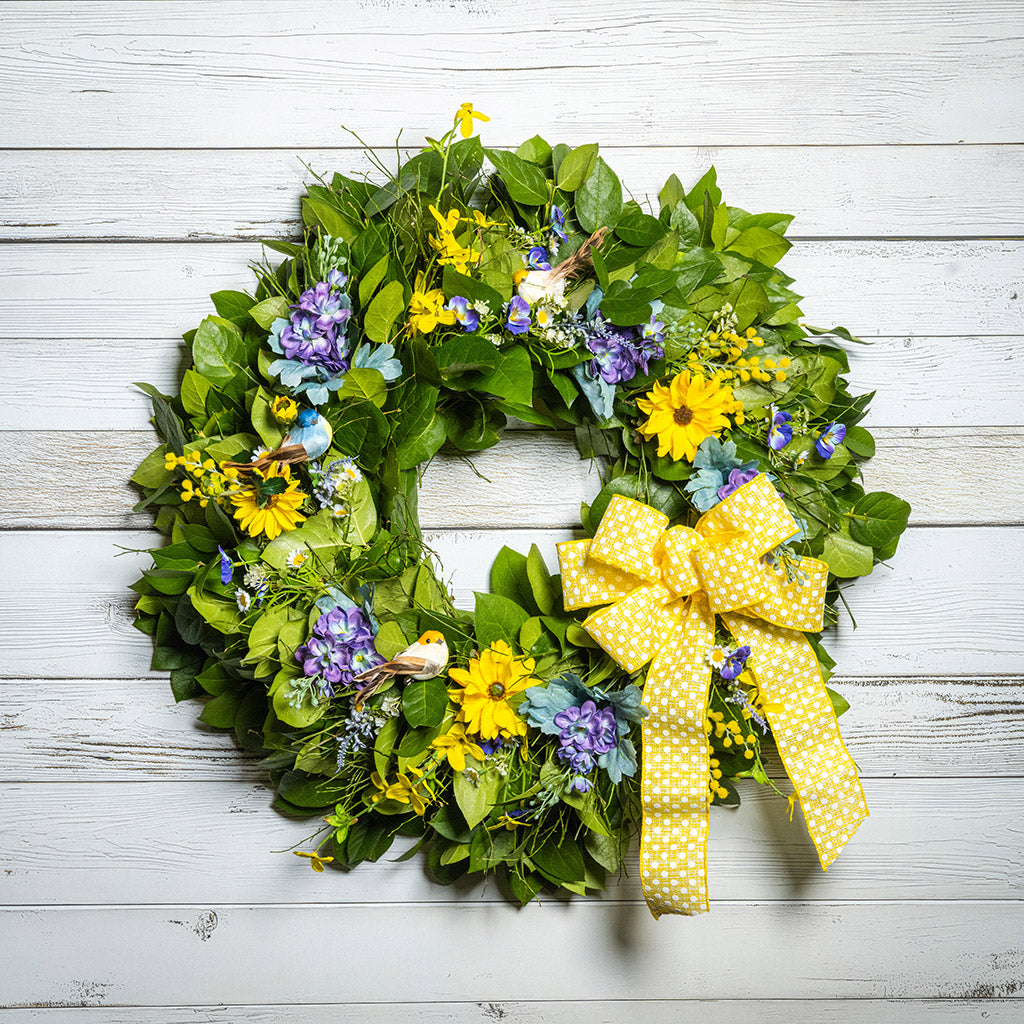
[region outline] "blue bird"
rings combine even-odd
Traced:
[[[299,413],[296,421],[283,442],[283,447],[291,445],[302,445],[309,459],[316,459],[322,456],[331,445],[333,433],[330,423],[314,408],[306,408]]]

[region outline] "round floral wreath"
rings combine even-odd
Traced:
[[[759,473],[775,484],[800,531],[764,559],[799,584],[801,554],[817,556],[830,566],[826,619],[833,622],[842,584],[893,555],[910,507],[892,494],[864,492],[858,466],[875,448],[861,421],[872,396],[851,396],[846,383],[848,332],[803,326],[792,280],[775,266],[788,249],[786,214],[751,214],[723,203],[713,167],[688,192],[673,175],[661,189],[657,215],[630,199],[594,144],[572,148],[533,137],[513,152],[483,148],[472,123],[487,118],[464,103],[448,132],[391,172],[367,150],[384,183],[336,175],[311,187],[303,201],[304,241],[264,243],[285,260],[254,265],[256,292],[222,291],[211,296],[216,312],[185,336],[193,360],[173,398],[145,385],[163,441],[132,477],[170,544],[152,551],[153,565],[135,585],[138,629],[155,637],[154,670],[169,670],[175,699],[203,697],[202,723],[234,731],[242,748],[263,752],[280,812],[325,821],[306,856],[316,871],[380,859],[399,835],[416,838],[438,883],[492,872],[509,898],[524,904],[542,891],[593,892],[619,869],[641,817],[638,775],[644,672],[625,672],[580,626],[585,613],[565,613],[559,586],[535,547],[526,555],[502,548],[472,612],[456,608],[418,529],[417,486],[421,470],[444,445],[467,453],[496,445],[508,417],[551,428],[574,428],[581,458],[599,462],[605,486],[582,512],[582,531],[592,537],[613,494],[646,502],[675,522],[691,523]],[[738,777],[775,787],[763,764],[770,733],[764,702],[741,647],[719,626],[708,657],[713,673],[707,724],[712,803],[739,804]],[[833,665],[818,637],[810,637],[825,679]]]

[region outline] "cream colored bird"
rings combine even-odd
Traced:
[[[441,675],[449,660],[449,650],[444,635],[437,630],[428,630],[422,634],[416,642],[390,660],[356,675],[353,681],[361,685],[356,695],[355,704],[358,710],[367,698],[381,689],[394,678],[402,677],[406,680],[425,680]]]
[[[584,273],[592,266],[591,250],[600,247],[609,229],[602,227],[593,233],[579,249],[560,264],[550,270],[517,270],[513,276],[513,283],[519,296],[532,306],[538,302],[555,301],[559,303],[563,301],[568,278]]]

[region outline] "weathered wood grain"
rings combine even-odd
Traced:
[[[210,903],[184,907],[34,908],[0,910],[11,968],[0,979],[0,1004],[9,1005],[72,999],[77,1003],[161,1005],[287,1001],[290,995],[307,1002],[361,1002],[418,1000],[428,991],[436,1000],[562,999],[677,998],[809,998],[976,997],[979,991],[1001,996],[1020,994],[1020,907],[1014,902],[929,903],[905,904],[722,904],[701,918],[654,921],[640,904],[597,902],[531,906],[517,913],[497,904],[236,907]],[[743,970],[730,969],[740,935],[757,955],[744,958]]]
[[[0,278],[0,337],[52,339],[66,345],[74,338],[101,338],[160,339],[192,328],[213,310],[208,294],[222,289],[247,289],[254,283],[247,264],[262,255],[258,243],[82,243],[41,243],[7,247],[5,273]],[[801,304],[807,322],[828,327],[840,322],[862,337],[1024,335],[1024,329],[1024,257],[1024,241],[843,241],[799,242],[786,256],[782,266],[796,281],[796,290],[807,297]],[[62,315],[39,316],[37,310],[60,308]]]
[[[953,1],[855,5],[832,2],[792,8],[789,4],[704,0],[681,7],[666,0],[647,0],[627,8],[605,1],[555,11],[535,0],[504,9],[462,1],[441,7],[405,2],[330,10],[306,0],[261,9],[258,18],[241,17],[235,4],[220,2],[188,9],[166,2],[134,5],[129,17],[71,4],[7,4],[0,60],[0,117],[8,126],[8,145],[19,147],[202,146],[299,146],[344,140],[338,124],[350,125],[373,144],[389,145],[404,125],[406,138],[436,137],[450,125],[453,109],[466,96],[494,119],[481,133],[488,144],[515,143],[539,130],[575,142],[775,145],[779,144],[1019,142],[1021,124],[1007,99],[1022,88],[1018,43],[1008,26],[1018,11],[1008,0],[962,5]]]
[[[508,431],[499,446],[470,456],[452,451],[439,454],[424,471],[420,493],[420,518],[426,528],[579,527],[581,502],[592,502],[601,486],[597,464],[580,459],[571,432]],[[917,525],[1024,524],[1024,433],[1021,429],[957,431],[941,428],[884,428],[876,431],[877,455],[862,467],[866,488],[897,493],[912,504],[912,522]],[[7,489],[0,494],[0,528],[145,528],[153,522],[151,514],[131,512],[140,495],[127,481],[158,440],[152,432],[0,432],[0,445],[8,452]],[[978,479],[1001,482],[982,499],[964,482]]]
[[[835,146],[815,147],[682,146],[601,148],[634,197],[657,205],[657,193],[672,172],[688,187],[714,164],[727,202],[753,211],[776,210],[797,215],[789,233],[794,237],[921,237],[1018,236],[1024,233],[1024,164],[1019,146]],[[299,200],[303,183],[314,183],[312,172],[327,178],[335,171],[382,181],[363,152],[351,149],[301,149],[99,150],[28,150],[7,152],[0,166],[0,240],[202,240],[284,238],[302,234]],[[375,153],[389,168],[396,165],[394,149]],[[97,194],[96,180],[103,179],[104,189]]]
[[[4,812],[0,830],[0,901],[4,906],[215,903],[235,904],[502,903],[493,883],[440,887],[426,877],[422,857],[394,862],[414,841],[402,839],[377,863],[366,863],[349,872],[314,872],[290,850],[311,848],[310,838],[324,825],[318,817],[293,821],[271,811],[269,788],[227,781],[203,782],[5,784],[0,791]],[[789,820],[786,800],[751,782],[741,783],[742,805],[737,809],[712,808],[708,857],[711,901],[968,900],[1020,900],[1024,895],[1024,879],[1017,868],[1024,857],[1024,836],[1012,811],[1024,798],[1024,779],[865,780],[864,787],[871,814],[827,873],[822,871],[802,819]],[[610,878],[604,899],[639,902],[638,855],[634,847],[623,876]]]
[[[137,381],[149,382],[166,394],[176,393],[188,358],[182,341],[175,339],[136,340],[124,338],[76,339],[72,355],[67,347],[33,339],[0,339],[0,360],[5,372],[0,381],[0,431],[46,431],[147,430],[152,412],[148,396],[131,385]],[[869,346],[848,346],[854,392],[876,391],[867,423],[868,427],[945,427],[953,425],[974,429],[1024,424],[1024,376],[1015,370],[1023,341],[1018,337],[875,338]]]
[[[542,1001],[521,1001],[281,1004],[267,1005],[145,1007],[147,1024],[491,1024],[498,1019],[513,1024],[549,1024],[553,1021],[587,1021],[591,1024],[621,1024],[642,1019],[647,1024],[733,1024],[737,1020],[756,1020],[761,1024],[877,1024],[881,1021],[898,1020],[900,1024],[961,1024],[984,1021],[988,1024],[1018,1024],[1020,1012],[1019,1000],[987,997],[991,985],[979,984],[979,998],[938,1000],[904,999],[717,999]],[[101,990],[84,986],[77,992],[70,990],[67,1001],[41,1007],[5,1010],[5,1024],[139,1024],[138,1007],[85,1006],[75,1000],[98,998]]]
[[[1024,572],[1024,529],[1011,527],[919,527],[907,532],[889,569],[881,566],[846,591],[858,628],[854,630],[846,614],[825,637],[843,675],[862,677],[1020,674],[1021,663],[1018,630],[1024,608],[1019,580]],[[0,580],[0,614],[8,624],[0,640],[0,678],[130,678],[147,676],[152,641],[130,627],[131,594],[126,589],[146,563],[145,555],[130,553],[115,558],[120,548],[145,548],[156,539],[152,533],[92,531],[10,531],[0,534],[0,562],[6,569]],[[487,590],[490,566],[502,544],[523,552],[536,542],[550,567],[556,567],[555,544],[572,536],[568,530],[503,530],[499,531],[429,531],[425,540],[437,551],[459,606],[472,607],[474,590]]]
[[[256,757],[238,749],[231,735],[198,723],[198,703],[175,704],[166,679],[154,677],[131,679],[16,679],[0,681],[0,782],[227,780],[262,781],[266,776]],[[1024,776],[1024,681],[1019,677],[967,678],[835,678],[828,683],[852,703],[841,722],[842,732],[864,778],[985,778]],[[780,778],[781,766],[768,766]]]

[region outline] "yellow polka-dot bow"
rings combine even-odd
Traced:
[[[706,850],[709,802],[709,754],[705,730],[710,674],[707,656],[714,644],[715,614],[719,614],[738,643],[752,648],[746,667],[755,674],[782,760],[798,794],[822,867],[827,869],[868,812],[855,766],[845,748],[813,650],[802,632],[821,630],[828,566],[819,560],[803,558],[800,583],[792,582],[761,560],[763,555],[797,533],[798,526],[768,478],[761,473],[700,518],[695,527],[668,527],[668,518],[648,505],[614,495],[593,540],[559,544],[565,610],[608,605],[585,619],[584,627],[619,664],[632,673],[650,661],[643,699],[650,713],[644,722],[641,881],[653,915],[707,911]]]

